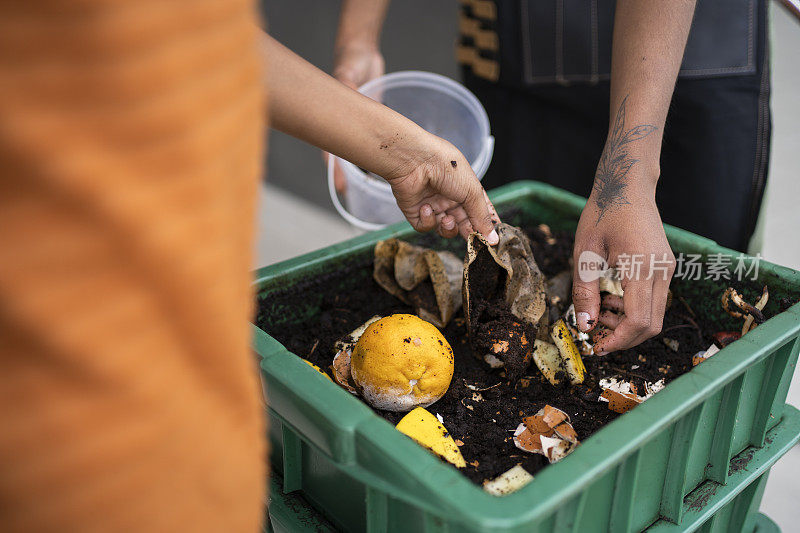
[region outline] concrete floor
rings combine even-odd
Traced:
[[[335,214],[331,209],[326,188],[324,169],[317,151],[283,135],[273,135],[270,145],[270,182],[281,186],[266,184],[261,190],[255,265],[264,266],[347,239],[360,233]],[[774,3],[772,13],[773,134],[769,181],[755,252],[760,250],[764,259],[800,270],[800,239],[796,236],[800,225],[800,210],[796,204],[800,195],[797,158],[800,147],[800,64],[796,55],[800,47],[800,24]],[[329,49],[333,38],[336,2],[305,2],[311,10],[299,9],[296,2],[267,2],[265,8],[275,37],[313,61],[313,56],[326,57],[319,49]],[[389,70],[412,68],[437,71],[454,77],[455,69],[451,59],[431,56],[423,50],[443,50],[450,57],[454,27],[438,33],[415,31],[415,35],[427,36],[408,56],[397,53],[392,42],[410,41],[398,28],[408,22],[405,8],[394,7],[401,2],[395,2],[388,20],[399,21],[384,39]],[[762,508],[785,532],[800,531],[800,505],[796,502],[800,484],[800,447],[796,447],[772,469]],[[276,23],[300,12],[304,13],[302,37]],[[443,13],[441,20],[449,20],[455,8],[455,1],[430,3]],[[796,375],[788,401],[800,407],[800,375]],[[314,62],[323,68],[330,68],[329,58]],[[421,4],[421,0],[408,0],[408,4]],[[285,190],[302,191],[302,197]]]

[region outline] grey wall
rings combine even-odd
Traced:
[[[387,72],[402,70],[425,70],[457,78],[457,69],[454,57],[454,46],[457,34],[457,18],[458,0],[395,0],[390,6],[383,31],[382,46]],[[330,73],[332,66],[333,52],[340,2],[332,0],[263,0],[262,5],[268,29],[273,37],[316,66]],[[318,205],[332,210],[326,182],[326,172],[318,150],[290,137],[273,130],[270,134],[267,177],[270,183],[301,196]]]

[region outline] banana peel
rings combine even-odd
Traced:
[[[561,373],[563,372],[572,384],[578,384],[583,382],[586,370],[579,351],[566,324],[562,318],[553,324],[550,334],[553,344],[537,339],[534,343],[533,359],[539,369],[552,385],[558,385],[561,381]]]
[[[537,339],[533,342],[535,348],[532,356],[535,363],[542,373],[553,386],[560,384],[559,373],[563,371],[561,362],[561,358],[559,350],[555,345],[548,342]]]
[[[586,370],[579,351],[572,338],[572,336],[563,319],[560,319],[553,324],[550,335],[562,358],[564,369],[572,384],[578,384],[583,382]]]
[[[408,436],[422,446],[459,468],[464,468],[466,463],[455,441],[441,422],[431,413],[424,408],[418,407],[411,411],[398,422],[396,429]]]

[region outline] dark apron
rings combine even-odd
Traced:
[[[456,52],[468,87],[476,93],[488,111],[496,144],[494,159],[484,182],[488,189],[515,179],[541,179],[586,197],[591,189],[595,167],[607,135],[610,63],[615,1],[579,0],[462,0],[460,19],[461,38]],[[770,127],[766,0],[698,0],[695,14],[664,133],[657,199],[664,221],[711,238],[731,248],[746,249],[758,216],[766,180]]]

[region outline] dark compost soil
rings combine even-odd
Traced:
[[[662,334],[632,349],[602,357],[584,357],[587,373],[584,385],[552,387],[532,363],[521,380],[509,381],[501,371],[493,370],[472,354],[462,309],[443,331],[455,353],[455,371],[450,388],[443,398],[427,409],[442,416],[450,435],[462,442],[461,451],[469,465],[461,472],[476,483],[493,478],[519,463],[532,475],[549,463],[543,456],[525,453],[513,446],[512,433],[523,417],[533,415],[547,403],[568,413],[580,440],[584,441],[600,428],[620,415],[609,410],[607,403],[598,401],[599,391],[596,384],[602,376],[620,376],[633,381],[641,392],[645,381],[672,380],[691,369],[693,354],[710,347],[715,332],[741,329],[741,319],[733,319],[721,311],[720,297],[729,282],[708,280],[690,281],[677,279],[672,281],[673,301],[665,316]],[[372,279],[372,256],[360,256],[330,271],[259,298],[257,324],[293,352],[326,369],[331,365],[335,342],[376,314],[413,313],[413,309],[381,289]],[[537,263],[547,278],[569,268],[573,234],[569,232],[555,232],[555,242],[534,225],[525,225]],[[770,287],[771,295],[765,314],[769,317],[780,311],[779,305],[798,301],[798,295],[779,292]],[[463,242],[445,242],[432,235],[414,239],[417,244],[450,249],[462,257],[465,252]],[[748,301],[755,302],[761,291],[761,284],[749,282],[733,283]],[[395,425],[405,413],[376,411],[380,415]],[[676,353],[664,344],[663,336],[679,341],[679,349]]]

